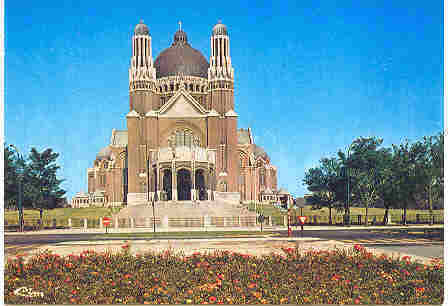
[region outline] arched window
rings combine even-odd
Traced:
[[[197,145],[199,145],[199,139],[198,137],[194,137],[194,135],[192,131],[188,129],[183,129],[185,130],[177,130],[175,133],[175,145],[176,147],[181,146],[193,147],[195,144],[195,140]]]

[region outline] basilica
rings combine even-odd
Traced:
[[[255,144],[251,129],[238,128],[238,115],[235,110],[234,93],[234,70],[231,59],[230,39],[227,27],[220,22],[213,27],[210,38],[209,62],[201,52],[193,48],[180,24],[171,44],[153,60],[151,33],[148,27],[141,21],[135,28],[132,38],[132,52],[129,70],[129,111],[125,116],[127,124],[127,130],[113,130],[109,144],[98,153],[92,167],[87,169],[88,193],[79,192],[72,200],[72,206],[79,207],[94,205],[135,205],[153,201],[210,201],[221,199],[234,202],[247,201],[276,201],[288,192],[277,189],[277,168],[271,164],[268,154],[259,146]]]

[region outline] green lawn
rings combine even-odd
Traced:
[[[273,206],[272,204],[257,204],[257,211],[264,214],[266,216],[273,216],[274,220],[280,220],[287,213],[281,211]],[[310,206],[307,206],[302,209],[302,214],[305,216],[312,216],[316,215],[324,218],[328,218],[329,213],[329,209],[325,208],[313,210]],[[422,214],[429,215],[429,210],[425,210],[407,209],[407,219],[411,220],[415,220],[417,214]],[[380,208],[369,208],[368,211],[369,219],[370,221],[373,216],[377,216],[377,221],[379,216],[383,216],[386,209]],[[400,220],[403,213],[403,209],[391,209],[389,210],[392,220]],[[365,216],[365,208],[359,207],[350,207],[350,215],[353,216],[360,215]],[[339,212],[335,209],[332,209],[332,218],[336,219],[340,219],[344,215],[344,211]],[[299,216],[301,213],[301,209],[297,209],[292,211],[292,216]],[[433,210],[433,214],[443,216],[444,213],[443,210]],[[256,206],[252,203],[248,204],[249,210],[254,211]]]
[[[112,216],[112,212],[118,212],[118,208],[114,208],[114,211],[110,208],[96,207],[98,208],[60,208],[44,211],[44,219],[49,221],[55,219],[59,222],[69,218],[76,219],[86,218],[89,219],[96,219],[106,216]],[[266,216],[272,216],[275,224],[283,224],[283,217],[285,214],[270,204],[257,204],[257,211],[262,213]],[[317,210],[313,210],[308,206],[303,209],[303,215],[308,216],[318,216],[325,221],[328,217],[328,208],[324,208]],[[18,211],[5,211],[4,220],[9,224],[18,224]],[[407,216],[408,220],[416,220],[416,214],[429,214],[429,210],[421,210],[407,209]],[[39,219],[39,210],[25,209],[24,214],[25,220]],[[369,221],[375,216],[384,216],[384,209],[380,208],[368,208]],[[392,220],[400,220],[403,213],[403,209],[391,209],[390,212]],[[353,216],[360,215],[364,216],[365,212],[365,208],[351,207],[349,212]],[[345,212],[337,212],[336,209],[332,209],[332,216],[334,220],[340,220]],[[433,210],[435,215],[443,216],[443,210]],[[293,217],[300,215],[300,208],[292,212]],[[249,209],[254,211],[254,204],[249,204]]]
[[[81,218],[97,218],[107,216],[111,216],[111,209],[107,208],[97,207],[99,208],[58,208],[50,210],[44,210],[43,215],[44,219],[63,219],[74,218],[72,219]],[[18,211],[5,211],[4,218],[9,223],[18,223]],[[38,210],[28,209],[24,209],[24,219],[38,219],[40,215]]]

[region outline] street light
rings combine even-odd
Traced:
[[[155,217],[155,201],[157,201],[157,167],[155,168],[154,183],[154,196],[152,199],[153,218],[153,229],[154,233],[156,232]],[[148,180],[148,197],[149,195],[149,157],[147,161]]]
[[[146,177],[147,179],[147,197],[149,203],[150,193],[150,177],[149,173],[150,169],[150,164],[149,159],[147,159],[146,166],[146,173],[141,173],[138,175],[142,178]],[[156,232],[155,225],[155,199],[157,196],[156,186],[157,184],[156,178],[157,176],[155,174],[155,193],[153,198],[152,198],[153,218],[153,229],[154,233]]]
[[[20,154],[19,150],[13,145],[12,144],[8,146],[11,147],[15,152],[17,154],[20,165],[20,167],[18,167],[18,176],[19,180],[18,189],[18,200],[19,222],[19,231],[22,232],[24,231],[23,209],[23,205],[22,201],[23,201],[22,181],[24,173],[24,162],[22,154]]]
[[[348,163],[346,167],[347,185],[347,197],[345,209],[344,220],[344,224],[348,226],[350,225],[350,173]],[[348,148],[347,151],[347,161],[349,160],[350,156],[350,150],[354,144],[353,142]]]

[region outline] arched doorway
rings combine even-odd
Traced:
[[[167,170],[169,169],[163,171],[163,187],[164,195],[165,195],[164,199],[169,201],[170,200],[172,199],[172,175],[171,170]]]
[[[198,196],[198,198],[200,201],[207,200],[207,193],[205,183],[204,170],[200,169],[196,171],[195,176],[195,181],[196,193]]]
[[[191,200],[191,180],[190,171],[189,171],[185,169],[182,169],[177,172],[177,185],[178,199],[179,201],[186,200]]]

